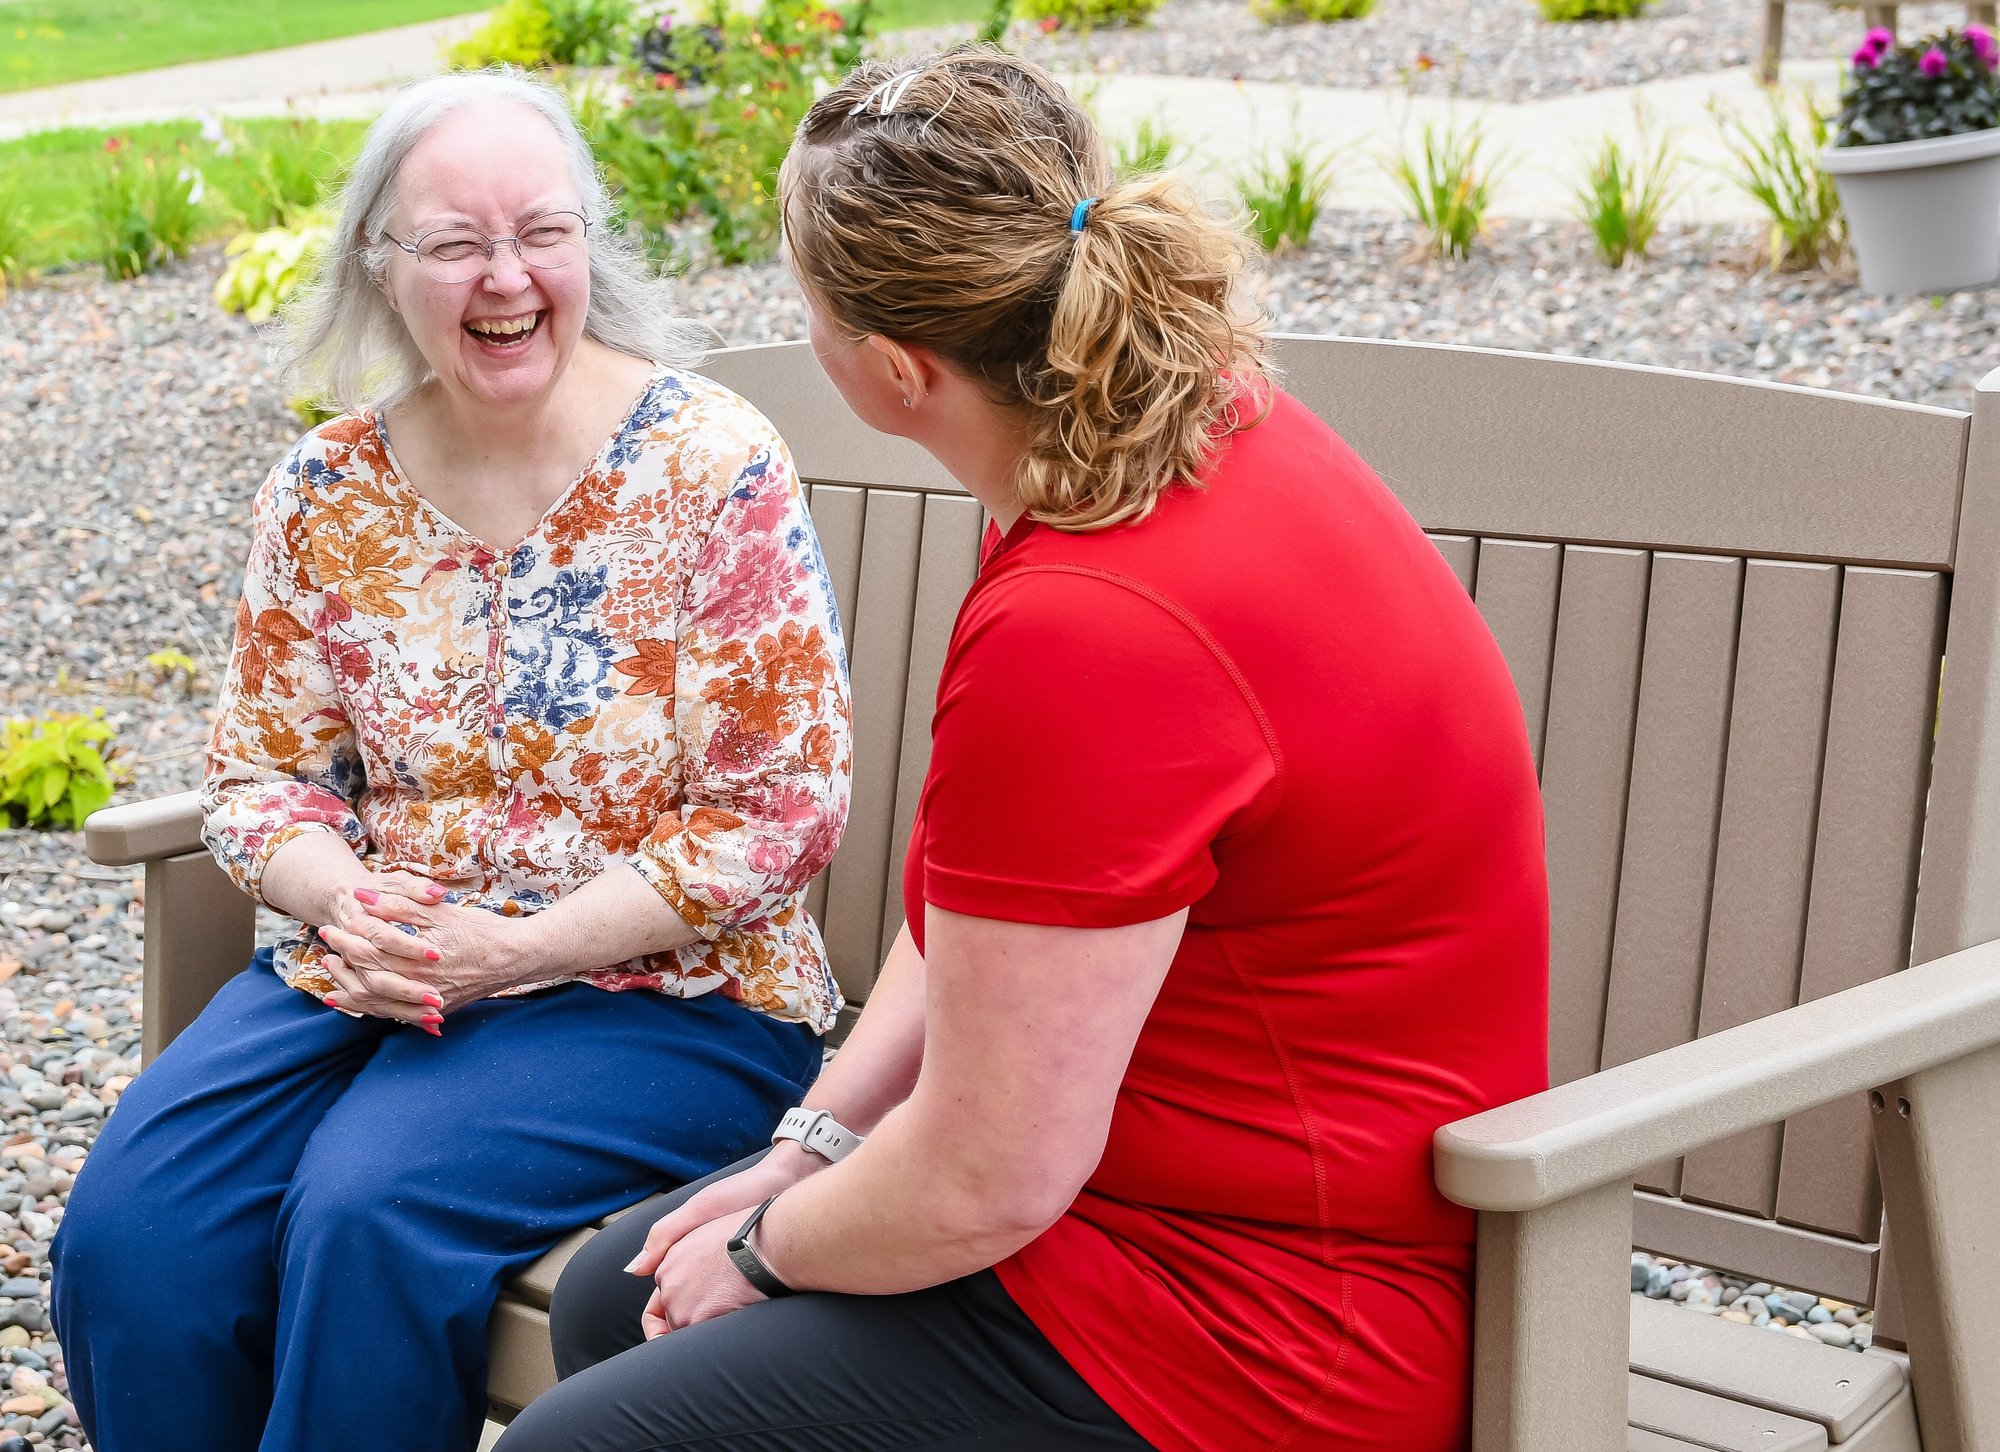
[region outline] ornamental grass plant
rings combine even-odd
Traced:
[[[1640,17],[1651,0],[1538,0],[1539,7],[1545,19],[1554,22],[1568,22],[1628,19]]]
[[[1304,249],[1336,179],[1334,158],[1323,149],[1297,140],[1256,161],[1236,186],[1249,215],[1252,233],[1268,254]]]
[[[1846,252],[1846,223],[1833,179],[1817,162],[1830,134],[1829,117],[1806,92],[1789,97],[1775,92],[1769,98],[1770,128],[1760,131],[1738,112],[1716,103],[1710,107],[1731,160],[1720,168],[1721,174],[1757,202],[1770,218],[1770,264],[1772,271],[1799,271],[1836,265]]]
[[[1132,131],[1112,141],[1110,158],[1113,174],[1121,179],[1173,170],[1188,159],[1192,149],[1160,116],[1150,116],[1140,120]]]
[[[107,143],[108,161],[99,172],[84,219],[98,259],[113,278],[130,279],[187,254],[204,234],[206,219],[203,206],[205,191],[202,174],[190,163],[173,156],[124,156],[122,144]]]
[[[1572,211],[1590,228],[1600,257],[1614,269],[1645,256],[1666,211],[1686,188],[1678,179],[1683,161],[1665,134],[1655,135],[1642,117],[1637,145],[1629,151],[1614,137],[1604,137],[1573,187]]]
[[[1835,144],[1842,147],[1889,144],[1959,135],[2000,126],[2000,42],[1983,26],[1971,25],[1899,47],[1891,30],[1879,27],[1871,30],[1853,55],[1835,127]]]
[[[1482,124],[1474,120],[1461,125],[1454,119],[1441,126],[1426,122],[1416,155],[1405,152],[1384,158],[1385,169],[1402,194],[1406,212],[1426,231],[1428,252],[1442,258],[1465,259],[1486,226],[1486,218],[1499,182],[1511,165],[1509,158],[1491,152]]]
[[[0,176],[0,298],[4,298],[9,287],[18,284],[30,271],[29,259],[36,223],[36,215],[25,181],[18,177]]]
[[[1252,13],[1267,25],[1279,26],[1304,23],[1319,24],[1366,18],[1375,8],[1376,0],[1252,0]]]

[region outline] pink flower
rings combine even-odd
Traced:
[[[1893,31],[1885,27],[1874,27],[1867,32],[1864,38],[1864,44],[1873,48],[1879,53],[1894,47],[1896,38]]]
[[[2000,66],[2000,44],[1986,27],[1971,24],[1965,28],[1964,33],[1978,58],[1991,69]]]
[[[1934,46],[1924,52],[1919,61],[1919,67],[1925,75],[1934,78],[1944,75],[1949,68],[1949,58],[1942,49]]]
[[[1872,47],[1864,43],[1853,52],[1851,58],[1851,64],[1856,70],[1873,68],[1877,63],[1879,53]]]

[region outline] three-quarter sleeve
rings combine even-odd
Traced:
[[[706,939],[757,922],[783,907],[829,862],[845,824],[850,794],[851,726],[848,684],[831,584],[788,452],[775,435],[765,434],[739,469],[686,583],[674,655],[674,696],[683,780],[679,814],[661,823],[635,854],[632,863],[674,909]]]
[[[358,848],[365,836],[355,809],[363,778],[356,740],[321,640],[327,600],[311,575],[303,504],[286,466],[280,465],[261,488],[253,504],[254,536],[237,613],[235,641],[208,749],[201,798],[204,815],[203,840],[237,884],[261,902],[261,879],[271,856],[282,844],[308,831],[333,831]]]

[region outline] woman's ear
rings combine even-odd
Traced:
[[[877,334],[869,334],[864,342],[879,355],[879,362],[889,380],[900,393],[906,407],[917,407],[932,392],[941,363],[929,349],[896,341]]]

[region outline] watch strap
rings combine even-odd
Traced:
[[[782,1140],[792,1140],[831,1163],[836,1163],[858,1148],[864,1137],[849,1130],[824,1109],[808,1109],[800,1107],[787,1111],[772,1134],[773,1145]]]
[[[752,1287],[767,1297],[774,1298],[793,1294],[793,1290],[760,1258],[750,1240],[753,1232],[769,1208],[778,1197],[774,1194],[757,1206],[726,1245],[727,1256]]]

